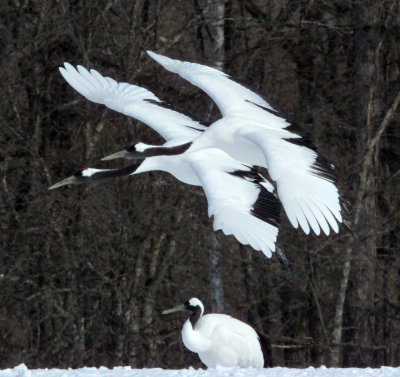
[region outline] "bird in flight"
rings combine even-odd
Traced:
[[[206,148],[189,153],[178,150],[161,155],[157,154],[136,159],[134,164],[120,169],[105,169],[83,168],[74,175],[50,187],[52,189],[71,184],[82,184],[114,177],[137,174],[149,171],[159,170],[169,172],[181,181],[189,184],[202,186],[208,202],[208,215],[214,217],[213,230],[221,229],[226,235],[234,235],[239,242],[245,245],[249,244],[256,250],[261,250],[267,257],[271,257],[275,247],[280,219],[280,203],[273,191],[273,186],[255,168],[236,161],[226,153],[216,148]]]
[[[227,234],[233,234],[242,244],[249,244],[257,250],[261,250],[268,256],[274,251],[279,223],[279,198],[292,225],[296,228],[300,226],[307,235],[312,229],[317,236],[321,230],[328,236],[332,228],[336,233],[347,212],[337,188],[337,175],[335,169],[298,130],[268,103],[265,98],[223,72],[203,65],[176,60],[151,52],[147,53],[167,70],[179,75],[203,90],[215,101],[223,117],[210,125],[179,111],[159,99],[150,91],[135,85],[120,83],[93,70],[88,71],[82,66],[75,68],[66,62],[59,71],[71,86],[88,99],[135,118],[147,124],[167,140],[162,147],[138,143],[104,159],[123,158],[137,161],[133,171],[121,169],[89,169],[82,171],[82,178],[76,175],[50,187],[55,188],[67,184],[89,182],[103,177],[127,175],[154,170],[167,171],[183,182],[202,186],[208,199],[209,215],[214,215],[214,229],[221,229]],[[255,236],[254,218],[264,222],[263,226],[269,225],[267,235],[262,240]],[[273,191],[273,185],[259,173],[257,166],[266,168],[272,181],[276,183],[277,197]],[[242,211],[251,217],[233,216],[230,212],[240,202]],[[232,178],[242,188],[232,189]],[[225,206],[228,196],[230,206]],[[221,161],[214,157],[221,155]]]

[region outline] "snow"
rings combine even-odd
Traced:
[[[146,369],[133,369],[129,366],[110,369],[104,367],[96,368],[66,369],[35,369],[29,370],[23,363],[18,366],[10,369],[0,370],[0,377],[400,377],[400,367],[396,368],[392,367],[382,367],[377,369],[367,368],[328,368],[324,367],[316,368],[311,367],[304,369],[285,368],[279,367],[264,369],[255,369],[251,368],[247,369],[234,368],[198,369],[191,368],[179,370],[165,370],[160,368]]]

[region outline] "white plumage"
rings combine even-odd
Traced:
[[[203,65],[176,60],[148,51],[149,55],[169,71],[176,73],[202,89],[215,101],[224,116],[207,128],[205,124],[179,112],[162,102],[152,93],[143,88],[125,83],[118,83],[113,79],[101,76],[96,70],[88,71],[80,66],[76,69],[67,63],[60,70],[65,79],[79,92],[87,98],[145,122],[175,146],[192,141],[190,151],[213,147],[224,151],[237,160],[250,165],[259,165],[267,168],[271,178],[276,181],[278,196],[292,225],[297,228],[299,225],[307,235],[311,229],[319,236],[321,228],[328,236],[331,228],[337,233],[339,229],[338,224],[342,222],[342,205],[336,184],[336,173],[333,166],[326,161],[307,140],[300,136],[287,120],[281,115],[262,97],[224,73]]]
[[[78,65],[76,70],[70,63],[65,63],[64,66],[59,68],[60,72],[66,81],[77,91],[91,101],[96,103],[103,104],[109,108],[139,120],[149,125],[166,140],[177,139],[184,139],[191,140],[201,134],[207,127],[202,122],[173,109],[171,106],[160,100],[151,92],[141,87],[126,83],[119,83],[111,78],[103,76],[94,69],[88,71],[83,67]]]
[[[198,354],[202,362],[209,368],[215,368],[218,366],[248,368],[246,367],[262,368],[264,364],[264,360],[257,334],[251,326],[228,315],[222,314],[209,314],[203,315],[204,311],[204,307],[201,301],[196,298],[192,298],[183,304],[163,312],[163,314],[167,314],[178,311],[187,311],[191,313],[190,317],[185,323],[182,330],[182,339],[184,344],[189,350]]]
[[[215,101],[222,114],[222,119],[214,123],[203,135],[208,137],[206,142],[225,150],[237,160],[267,168],[271,177],[277,184],[278,195],[293,226],[297,228],[299,224],[307,235],[310,231],[310,225],[318,236],[321,228],[328,236],[331,228],[338,233],[338,223],[342,222],[340,197],[336,185],[336,174],[333,167],[304,139],[291,128],[291,124],[280,115],[264,98],[237,82],[225,73],[203,65],[176,60],[148,51],[148,54],[166,69],[177,74],[203,90]],[[252,143],[243,143],[244,139]]]

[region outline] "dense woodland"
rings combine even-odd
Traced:
[[[399,245],[400,205],[399,183],[400,173],[400,3],[396,0],[337,0],[329,1],[283,0],[135,0],[65,1],[7,0],[0,4],[0,229],[0,368],[25,363],[31,368],[44,367],[116,366],[179,368],[202,365],[197,356],[184,349],[179,333],[186,315],[161,316],[161,311],[197,295],[205,304],[206,310],[228,313],[253,325],[262,341],[267,366],[400,366],[400,255]],[[100,158],[138,141],[161,144],[162,139],[146,125],[83,99],[64,81],[57,69],[65,61],[90,67],[117,80],[138,84],[154,92],[159,98],[208,122],[219,118],[219,111],[202,91],[165,70],[145,54],[147,49],[176,58],[211,65],[253,85],[312,138],[315,145],[338,168],[340,192],[352,203],[351,219],[355,238],[343,229],[336,236],[307,236],[292,227],[283,213],[278,245],[288,258],[292,273],[284,271],[276,258],[269,259],[231,238],[212,231],[212,220],[207,217],[207,205],[202,189],[185,185],[165,173],[148,173],[90,185],[74,186],[48,191],[50,185],[74,173],[79,166],[120,167],[123,161],[100,162]]]

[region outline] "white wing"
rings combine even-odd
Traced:
[[[266,132],[261,128],[255,127],[241,130],[240,134],[253,142],[262,149],[271,178],[276,181],[278,194],[287,215],[293,226],[297,229],[298,223],[307,235],[310,231],[310,225],[316,235],[320,235],[320,227],[328,236],[330,232],[329,224],[334,231],[338,232],[338,222],[342,222],[341,208],[338,190],[336,186],[336,173],[333,166],[315,151],[301,144],[305,141],[301,138],[292,138],[284,139],[271,132]]]
[[[194,119],[172,108],[171,106],[160,100],[151,92],[141,87],[125,83],[119,83],[111,78],[103,76],[95,70],[88,70],[81,66],[77,66],[77,69],[68,63],[64,63],[65,68],[61,66],[59,69],[65,80],[76,90],[85,97],[91,101],[105,105],[109,108],[144,122],[156,131],[167,140],[174,138],[186,138],[191,140],[201,134],[207,127],[201,122]]]
[[[149,55],[166,69],[179,75],[204,91],[210,96],[217,105],[224,117],[228,117],[239,116],[248,118],[274,128],[284,128],[290,125],[283,117],[281,117],[263,97],[247,87],[242,83],[226,74],[213,68],[204,65],[176,60],[160,55],[150,51],[146,51]]]
[[[212,340],[213,348],[215,352],[225,353],[225,355],[218,355],[221,356],[225,356],[226,360],[231,361],[236,359],[235,365],[244,368],[253,367],[262,368],[264,364],[264,360],[257,334],[252,328],[244,323],[229,321],[231,322],[217,327],[212,335]]]
[[[219,314],[208,314],[203,316],[195,326],[196,331],[211,340],[211,347],[203,353],[199,353],[200,358],[207,365],[237,366],[243,368],[253,367],[262,368],[264,364],[263,356],[257,333],[251,326],[227,315]]]
[[[340,199],[336,184],[336,178],[333,166],[327,162],[324,158],[297,133],[296,129],[277,112],[271,106],[265,99],[234,79],[224,73],[212,68],[198,64],[174,60],[148,51],[148,54],[168,70],[178,74],[203,90],[216,102],[226,120],[226,133],[233,132],[256,144],[263,152],[266,166],[272,179],[277,182],[278,195],[293,226],[297,228],[299,223],[306,234],[310,233],[310,226],[316,234],[320,234],[320,227],[327,234],[331,233],[329,225],[338,233],[338,223],[342,222]],[[235,158],[252,164],[256,161],[249,161],[250,151],[246,151],[237,144],[237,149],[240,156],[235,153]],[[237,122],[243,125],[238,129],[233,130],[229,126]]]
[[[234,235],[239,242],[245,245],[249,244],[256,250],[261,250],[267,257],[271,257],[272,253],[275,249],[275,244],[277,237],[280,218],[280,205],[279,201],[272,192],[273,188],[271,184],[254,169],[233,159],[227,153],[215,148],[208,148],[189,153],[185,157],[186,161],[190,164],[202,184],[208,201],[208,216],[214,216],[214,230],[220,229],[227,235]]]

